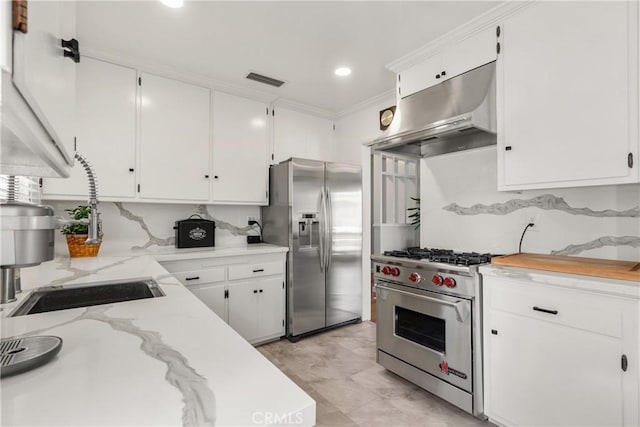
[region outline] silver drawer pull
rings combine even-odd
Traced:
[[[535,311],[537,311],[554,315],[558,315],[558,311],[556,310],[551,310],[542,308],[535,306],[531,308]]]
[[[199,276],[196,276],[192,277],[186,277],[185,280],[188,281],[195,280],[199,280],[200,278]]]
[[[264,269],[255,269],[254,268],[253,273],[264,272]]]

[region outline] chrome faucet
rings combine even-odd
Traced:
[[[87,175],[89,184],[89,197],[90,215],[88,223],[88,237],[84,244],[94,244],[101,243],[101,240],[99,236],[100,224],[99,214],[97,208],[98,201],[97,194],[97,181],[93,169],[87,160],[80,154],[76,151],[75,155],[75,159],[78,160],[83,167]],[[66,223],[82,223],[86,224],[86,221],[81,221],[71,220]]]

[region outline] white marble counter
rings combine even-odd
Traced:
[[[220,426],[259,425],[315,425],[315,402],[161,267],[152,256],[139,256],[78,259],[61,258],[22,271],[23,292],[17,302],[3,306],[1,325],[1,338],[35,335],[56,335],[63,339],[62,349],[55,359],[43,366],[29,372],[1,379],[1,425],[111,425],[216,425]],[[45,285],[62,285],[147,277],[155,278],[166,295],[162,297],[16,317],[6,317],[28,294],[29,289]],[[163,254],[169,259],[176,259],[176,254]],[[181,251],[180,256],[191,256]]]
[[[183,248],[179,249],[172,246],[155,247],[144,249],[135,249],[124,252],[110,252],[100,251],[99,257],[110,256],[139,256],[148,255],[159,261],[180,260],[212,257],[223,257],[245,255],[275,253],[287,252],[289,248],[263,243],[258,244],[248,244],[236,246],[197,248]]]
[[[640,299],[640,283],[633,281],[620,280],[596,277],[539,270],[496,265],[491,264],[479,267],[479,272],[485,276],[495,276],[523,280],[541,284],[583,290],[598,293]]]

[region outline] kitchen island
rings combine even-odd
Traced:
[[[194,296],[148,254],[77,259],[61,258],[22,270],[23,291],[17,302],[2,306],[1,338],[54,334],[64,339],[61,351],[51,362],[32,371],[1,379],[1,425],[236,425],[315,425],[315,402],[303,391]],[[41,286],[83,284],[106,281],[153,278],[166,295],[161,297],[15,317],[8,317],[33,289]]]

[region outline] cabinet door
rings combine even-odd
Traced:
[[[248,341],[254,341],[258,336],[258,287],[255,281],[249,282],[241,282],[229,284],[228,318],[230,326],[243,337]]]
[[[338,150],[334,149],[333,122],[330,120],[318,117],[308,116],[306,122],[306,137],[305,142],[307,159],[323,161],[340,161],[341,159],[336,157]]]
[[[74,151],[73,147],[75,131],[74,127],[75,97],[75,83],[76,64],[72,59],[64,57],[64,50],[61,45],[61,39],[69,40],[75,38],[75,21],[76,7],[74,1],[31,1],[28,6],[28,33],[14,32],[13,59],[13,82],[27,102],[37,117],[70,164],[73,162]]]
[[[267,204],[268,173],[267,158],[268,150],[267,117],[267,105],[259,102],[218,92],[214,92],[213,101],[213,167],[212,198],[213,202]]]
[[[324,161],[334,161],[334,139],[333,122],[324,118],[301,113],[283,108],[276,108],[274,118],[274,164],[293,157]]]
[[[486,330],[496,331],[485,335],[488,344],[486,378],[487,413],[490,418],[508,425],[580,425],[601,426],[623,425],[623,372],[621,368],[622,340],[618,338],[492,310]]]
[[[304,114],[294,111],[276,107],[274,115],[274,159],[273,163],[276,164],[293,157],[306,158],[306,122]]]
[[[204,284],[200,285],[188,286],[187,288],[221,318],[226,322],[228,321],[225,292],[225,284]]]
[[[444,56],[442,70],[446,73],[443,79],[446,80],[466,72],[495,60],[497,56],[496,47],[496,31],[494,27],[483,30],[468,37],[445,51]]]
[[[136,70],[87,57],[83,57],[78,65],[76,86],[77,150],[85,156],[94,168],[98,180],[100,197],[135,197],[135,170],[136,94]],[[80,164],[76,163],[68,179],[44,179],[42,192],[46,195],[66,195],[86,198],[88,190],[86,173]]]
[[[498,185],[500,190],[594,185],[638,182],[638,65],[637,2],[536,2],[507,19],[502,26],[501,52],[498,56],[497,84],[498,96]],[[628,156],[631,152],[636,159],[632,168],[628,164]]]
[[[275,278],[265,279],[258,282],[259,299],[258,312],[258,336],[266,338],[277,336],[281,336],[285,334],[284,325],[284,281],[283,277],[277,277]]]
[[[405,97],[437,84],[444,80],[441,74],[443,67],[443,54],[439,53],[408,69],[400,74],[400,97]]]
[[[140,100],[140,196],[143,198],[204,201],[209,199],[210,125],[210,93],[209,89],[154,75],[143,73],[141,77]]]

